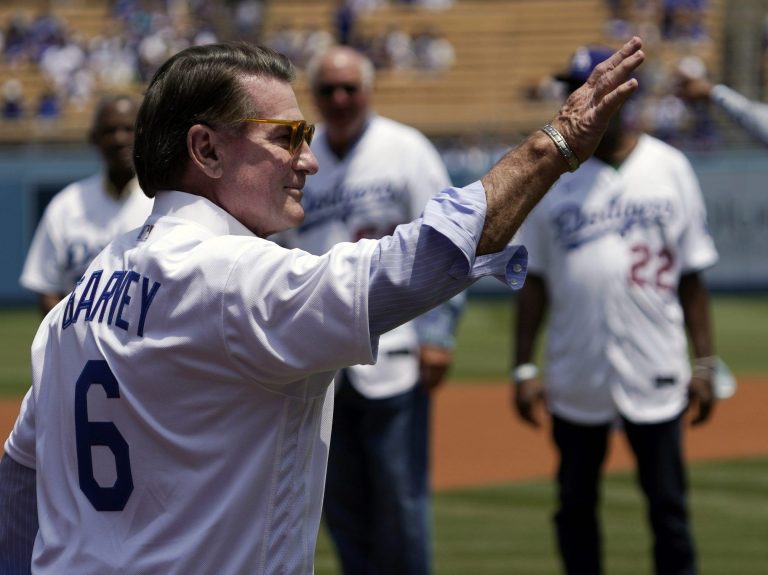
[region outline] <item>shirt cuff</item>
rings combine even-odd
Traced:
[[[482,233],[486,212],[486,201],[485,192],[481,182],[477,181],[463,188],[447,188],[435,196],[426,205],[423,218],[423,224],[429,226],[448,239],[461,251],[465,258],[469,269],[474,265],[476,247]]]
[[[449,272],[455,278],[477,279],[487,276],[494,276],[512,289],[519,289],[523,285],[527,269],[527,251],[524,246],[510,245],[497,253],[476,256],[476,246],[480,239],[485,221],[486,209],[486,194],[482,184],[479,180],[463,188],[447,188],[431,200],[425,208],[423,223],[449,239],[461,252],[465,258],[460,258],[454,263]]]

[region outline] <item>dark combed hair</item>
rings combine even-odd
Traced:
[[[240,120],[259,111],[253,110],[251,100],[241,80],[247,77],[258,76],[283,80],[289,83],[295,79],[295,70],[291,62],[283,55],[269,48],[240,42],[231,42],[190,47],[174,55],[157,70],[149,84],[137,116],[134,149],[134,162],[140,186],[148,197],[153,197],[159,189],[178,189],[178,179],[189,160],[186,140],[188,131],[195,123],[216,126],[235,126]]]

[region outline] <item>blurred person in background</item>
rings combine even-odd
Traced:
[[[98,173],[69,185],[55,195],[45,210],[36,231],[28,253],[20,280],[22,286],[37,293],[40,312],[45,315],[74,287],[93,258],[117,235],[141,225],[151,211],[152,202],[142,192],[135,177],[132,157],[134,136],[134,124],[138,107],[133,98],[126,95],[106,96],[96,107],[89,137],[90,143],[98,149],[103,165]]]
[[[724,112],[734,122],[763,144],[768,145],[768,104],[750,99],[729,87],[723,84],[711,82],[707,77],[706,69],[698,58],[689,57],[682,60],[677,68],[678,84],[677,95],[691,105],[712,104]]]
[[[3,82],[0,92],[2,93],[1,114],[3,120],[20,120],[24,115],[24,91],[22,83],[17,78],[9,78]]]
[[[518,299],[513,378],[513,407],[524,422],[539,427],[538,403],[546,403],[559,460],[557,475],[558,503],[554,521],[564,571],[570,575],[598,575],[603,573],[601,532],[598,511],[601,475],[612,429],[620,424],[635,455],[639,482],[646,499],[653,536],[653,556],[656,575],[691,575],[697,572],[694,543],[689,524],[687,486],[682,437],[683,415],[690,405],[696,406],[692,424],[708,421],[714,404],[713,377],[716,365],[710,321],[709,298],[700,272],[717,262],[717,252],[707,228],[705,206],[694,171],[682,153],[659,140],[642,133],[630,122],[624,108],[615,116],[595,154],[574,174],[565,174],[527,218],[517,239],[529,249],[529,273]],[[575,52],[568,71],[559,77],[572,93],[612,51],[599,47],[584,47]],[[540,378],[533,345],[548,314],[546,373]],[[686,328],[693,348],[694,366],[691,371],[686,338]]]
[[[377,364],[345,368],[338,373],[332,435],[323,513],[345,574],[384,573],[425,574],[430,571],[430,534],[428,463],[429,394],[443,382],[451,362],[455,327],[464,302],[462,295],[381,337]],[[325,253],[336,243],[370,238],[377,239],[393,233],[396,226],[418,217],[432,195],[450,185],[449,175],[436,149],[425,136],[413,128],[377,115],[371,109],[374,84],[374,66],[366,56],[348,47],[335,46],[322,53],[307,67],[314,103],[322,119],[311,147],[320,164],[320,172],[307,180],[304,198],[305,224],[285,234],[285,244],[317,254]]]

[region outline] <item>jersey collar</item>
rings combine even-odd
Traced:
[[[254,234],[228,213],[203,197],[179,191],[160,191],[156,195],[150,220],[151,224],[163,217],[169,217],[192,221],[208,229],[217,235],[231,235],[254,236]]]

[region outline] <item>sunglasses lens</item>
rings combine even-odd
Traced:
[[[302,140],[306,142],[309,146],[311,144],[315,130],[315,126],[304,121],[301,121],[295,125],[291,137],[291,152],[296,153],[300,148],[302,144]]]
[[[304,134],[304,138],[308,145],[311,145],[315,131],[315,126],[312,124],[305,124]]]
[[[291,150],[296,151],[301,145],[303,137],[304,132],[306,128],[306,122],[302,121],[295,125],[294,125],[291,136]]]

